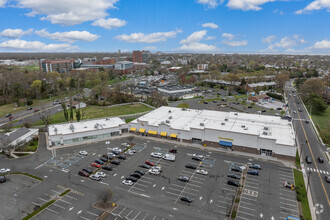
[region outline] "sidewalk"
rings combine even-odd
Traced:
[[[120,136],[112,137],[110,140],[124,139],[130,136],[134,136],[134,138],[146,140],[150,140],[156,142],[169,143],[169,144],[178,146],[185,147],[195,148],[207,151],[212,151],[224,153],[232,155],[239,156],[256,159],[267,161],[270,161],[283,164],[284,166],[292,168],[295,168],[295,163],[289,161],[277,159],[277,158],[254,154],[237,151],[232,151],[229,149],[211,147],[207,146],[205,147],[198,144],[181,142],[158,138],[154,137],[144,136],[140,136],[133,134],[125,133],[127,134],[123,134]],[[67,147],[83,145],[98,142],[109,140],[109,138],[108,138],[100,140],[87,142],[71,144],[72,145],[59,146],[51,147],[47,147],[47,150],[66,148]]]

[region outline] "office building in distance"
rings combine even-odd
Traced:
[[[72,69],[79,68],[81,65],[81,60],[76,60],[72,58],[73,59],[65,59],[51,60],[41,59],[39,62],[39,67],[41,71],[46,72],[51,72],[53,71],[61,73],[65,73],[71,71]]]

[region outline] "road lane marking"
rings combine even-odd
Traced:
[[[45,164],[42,164],[38,166],[33,169],[37,169],[43,166]]]
[[[116,176],[118,174],[116,173],[112,176]]]
[[[71,207],[70,209],[69,207],[69,211],[70,211],[75,207]]]
[[[164,190],[166,188],[164,187],[163,186],[161,190]]]

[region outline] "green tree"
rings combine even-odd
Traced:
[[[80,107],[79,109],[78,107],[75,111],[76,115],[76,118],[78,122],[80,121],[81,117]]]
[[[317,94],[313,93],[308,96],[308,100],[307,102],[311,107],[312,114],[313,113],[318,114],[322,114],[327,109],[327,105],[323,99],[322,98],[322,97]]]
[[[70,118],[70,121],[73,121],[73,108],[70,104],[70,116],[69,114]]]
[[[23,90],[21,84],[17,83],[14,85],[13,92],[13,94],[15,101],[18,101],[21,96],[23,92]]]
[[[60,105],[62,105],[64,116],[66,121],[68,121],[69,117],[68,119],[68,113],[67,108],[65,102],[64,102]]]
[[[69,87],[72,89],[76,88],[76,84],[74,78],[71,78],[70,80]]]
[[[31,83],[31,88],[32,88],[34,92],[34,96],[36,97],[40,94],[42,85],[42,81],[40,80],[34,80],[32,84]]]

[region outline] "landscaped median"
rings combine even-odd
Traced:
[[[19,175],[23,175],[28,176],[32,178],[36,179],[40,181],[43,181],[44,179],[37,176],[32,175],[27,173],[17,172],[9,172],[11,173],[1,174],[0,175],[16,175],[14,174]]]
[[[301,171],[294,169],[294,175],[296,188],[297,200],[301,205],[302,213],[302,219],[307,220],[312,220],[309,204],[308,198],[307,197],[307,193],[305,187],[303,175]]]
[[[51,200],[49,201],[39,208],[30,214],[23,218],[23,220],[28,220],[32,218],[39,213],[55,202],[57,200]]]

